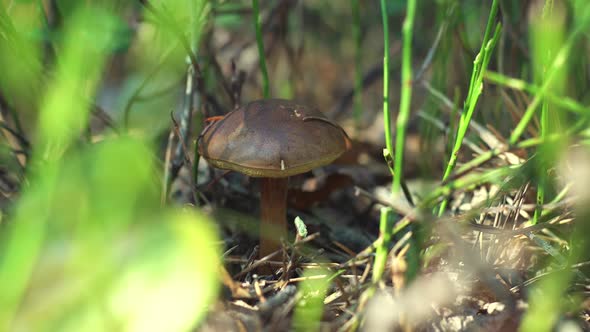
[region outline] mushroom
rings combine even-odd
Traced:
[[[324,117],[321,112],[289,100],[275,99],[266,99],[251,102],[229,113],[219,121],[213,123],[204,129],[199,141],[199,153],[214,167],[235,171],[254,177],[260,178],[261,204],[261,221],[260,258],[280,249],[280,239],[287,236],[286,203],[289,176],[300,174],[331,163],[350,147],[350,141],[344,130]]]

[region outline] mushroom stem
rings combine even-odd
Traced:
[[[281,238],[286,239],[287,233],[286,211],[287,203],[286,203],[288,184],[288,177],[283,178],[261,178],[261,213],[260,236],[260,257],[263,257],[281,248]]]

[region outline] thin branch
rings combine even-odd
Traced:
[[[92,104],[92,110],[91,108],[92,113],[95,117],[99,119],[108,127],[112,129],[115,133],[119,135],[120,134],[120,130],[116,123],[115,122],[107,112],[98,105],[96,104]]]

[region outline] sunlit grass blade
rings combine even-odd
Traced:
[[[402,86],[400,108],[398,115],[395,157],[393,169],[390,164],[393,146],[391,139],[391,131],[389,101],[389,41],[387,7],[386,1],[382,0],[381,7],[384,36],[383,94],[383,106],[385,133],[386,147],[384,151],[384,155],[389,166],[393,177],[392,188],[392,196],[400,192],[403,173],[402,167],[405,136],[405,130],[410,110],[412,69],[411,68],[411,52],[413,23],[416,1],[412,0],[408,1],[408,13],[403,27],[404,41],[404,54],[402,62]],[[373,287],[368,291],[367,296],[371,296],[374,291],[374,286],[380,281],[385,270],[392,235],[391,232],[394,214],[390,208],[382,208],[380,219],[380,239],[377,243],[376,249],[375,264],[373,271]]]
[[[406,129],[410,115],[413,83],[412,80],[412,47],[415,13],[417,4],[417,0],[411,0],[407,1],[406,16],[402,28],[403,40],[400,103],[396,125],[396,142],[394,164],[394,170],[392,188],[392,195],[398,194],[403,185],[405,193],[412,204],[411,194],[403,182],[404,172],[403,170]],[[380,229],[383,239],[383,248],[378,247],[375,263],[375,267],[380,269],[379,273],[382,274],[388,254],[387,250],[390,242],[392,223],[389,219],[393,217],[392,211],[386,211],[385,216],[386,220],[384,225],[382,219]],[[405,284],[412,282],[419,269],[419,244],[414,235],[409,240],[409,248],[405,256],[408,262],[408,267],[405,272]],[[376,260],[381,253],[383,260]]]
[[[295,331],[320,331],[320,324],[324,309],[324,301],[330,282],[330,271],[323,269],[307,269],[303,274],[304,281],[300,284],[297,296],[298,300],[297,306],[294,313],[293,324]]]
[[[555,55],[563,45],[565,31],[565,14],[560,6],[555,7],[553,1],[547,1],[539,18],[534,16],[536,10],[532,10],[533,14],[530,18],[530,26],[533,55],[534,78],[536,82],[543,82],[546,68],[551,64]],[[552,144],[546,143],[541,146],[538,152],[539,156],[538,161],[537,174],[538,178],[536,203],[537,203],[532,222],[536,224],[541,216],[542,208],[551,185],[547,171],[552,167],[555,160],[559,158],[559,151],[563,151],[564,143],[559,141]],[[545,140],[551,133],[563,133],[562,128],[566,128],[562,111],[558,106],[545,97],[542,103],[540,121],[540,136]],[[554,93],[559,96],[564,95],[567,67],[567,63],[559,72],[550,89]]]
[[[380,0],[381,8],[383,31],[384,57],[383,60],[383,112],[385,139],[386,147],[383,153],[391,173],[395,177],[391,158],[393,154],[393,145],[391,133],[391,125],[389,105],[389,67],[390,63],[389,48],[389,31],[387,4],[386,0]],[[379,282],[384,271],[391,237],[389,230],[393,212],[389,209],[385,208],[381,210],[380,223],[380,240],[377,241],[375,265],[373,269],[373,286],[365,291],[363,303],[374,294],[376,282]]]
[[[548,92],[559,98],[565,93],[569,79],[568,74],[569,56],[585,56],[571,46],[576,32],[581,30],[577,26],[564,45],[566,23],[565,19],[566,13],[561,3],[546,0],[543,8],[533,7],[530,17],[529,28],[531,33],[533,65],[536,82],[541,82],[541,88],[532,103],[541,104],[540,137],[545,138],[553,134],[561,135],[561,140],[546,143],[540,146],[537,152],[539,160],[538,164],[537,205],[532,223],[537,223],[543,212],[541,205],[547,197],[547,192],[551,185],[548,170],[555,169],[555,162],[566,157],[568,134],[563,128],[568,128],[559,105],[550,99]],[[548,330],[555,327],[561,314],[568,308],[564,299],[568,286],[576,274],[586,278],[581,272],[566,268],[552,274],[531,289],[530,308],[525,315],[521,327],[521,331],[531,331]],[[577,212],[576,229],[572,234],[570,251],[566,259],[552,254],[560,269],[586,258],[583,253],[587,251],[588,242],[586,236],[589,228],[587,202],[587,194],[583,194],[576,200],[582,200]],[[574,170],[579,167],[588,168],[587,164],[582,165],[574,161],[562,176],[571,177],[578,183],[588,182],[584,176],[573,176],[568,173],[578,173]],[[584,187],[577,193],[587,192],[588,188]],[[514,131],[511,142],[518,138]],[[527,112],[533,113],[535,109],[528,107]],[[579,184],[573,183],[574,187],[580,188]]]
[[[402,27],[403,39],[402,71],[401,80],[400,105],[396,125],[396,142],[394,164],[394,179],[392,187],[392,193],[396,194],[400,191],[403,174],[403,165],[405,141],[406,129],[410,113],[410,106],[412,95],[412,43],[414,19],[416,7],[416,0],[409,0],[407,3],[407,13]]]
[[[537,93],[526,109],[521,119],[513,131],[509,139],[509,144],[514,145],[520,138],[526,129],[535,112],[541,103],[543,98],[552,85],[554,80],[559,76],[567,62],[569,56],[573,46],[578,37],[583,33],[590,23],[590,13],[588,13],[589,6],[579,8],[580,12],[576,12],[577,24],[554,57],[550,64],[545,70],[544,81]]]
[[[491,37],[493,27],[498,7],[498,1],[494,0],[492,4],[480,51],[475,58],[468,93],[464,105],[464,111],[461,115],[452,151],[446,168],[443,177],[443,181],[449,177],[456,166],[458,155],[471,120],[480,96],[483,90],[483,78],[488,65],[491,59],[491,55],[500,36],[501,25],[498,23]],[[447,200],[444,200],[439,207],[438,215],[442,215],[446,209]]]
[[[381,8],[383,31],[383,45],[384,49],[383,68],[383,115],[386,151],[387,155],[393,156],[393,144],[391,132],[391,118],[389,106],[389,68],[390,64],[389,45],[389,29],[387,9],[387,3],[385,0],[381,0]],[[390,170],[393,175],[393,170],[390,165]]]
[[[492,83],[498,84],[503,86],[522,91],[535,95],[539,93],[540,86],[526,82],[522,80],[511,77],[508,77],[499,73],[487,70],[485,74],[485,79]],[[570,97],[564,96],[557,96],[551,91],[546,91],[544,95],[547,100],[551,103],[566,111],[585,116],[590,116],[590,107],[585,106]]]

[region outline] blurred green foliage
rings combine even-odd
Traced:
[[[116,22],[112,15],[98,8],[91,10],[83,7],[74,15],[68,19],[62,42],[55,46],[61,52],[54,75],[47,87],[47,93],[41,101],[41,111],[39,121],[39,138],[38,145],[44,147],[42,158],[47,159],[60,158],[63,149],[78,135],[88,122],[88,115],[90,107],[90,99],[94,93],[107,56],[112,45]]]
[[[568,50],[565,40],[566,28],[566,9],[561,1],[547,0],[532,8],[529,20],[531,39],[533,78],[536,84],[543,85],[548,77],[553,80],[548,82],[548,91],[559,96],[565,96],[568,89],[568,76],[570,63],[566,61],[561,61],[557,58],[564,55],[564,50]],[[562,312],[568,310],[568,300],[562,300],[575,272],[570,269],[564,269],[549,276],[531,289],[531,306],[524,318],[521,327],[521,331],[544,331],[557,324]],[[545,138],[556,133],[561,134],[558,140],[541,145],[538,151],[537,168],[538,203],[543,205],[548,187],[552,184],[548,179],[548,170],[555,166],[555,161],[563,159],[569,137],[564,129],[569,127],[566,122],[565,112],[555,103],[545,99],[542,103],[540,121],[540,136]],[[574,235],[567,262],[568,265],[574,265],[581,258],[575,247],[587,248],[588,244],[586,238]],[[576,227],[579,230],[587,229],[588,220],[579,217]],[[575,36],[576,31],[588,23],[587,19],[576,22],[582,26],[577,26],[570,32],[571,36]],[[556,269],[564,268],[563,262],[557,261]],[[582,15],[589,6],[579,8]],[[541,214],[537,208],[536,216]],[[560,62],[564,64],[560,66],[555,64]],[[569,40],[570,46],[573,41]]]
[[[324,305],[324,301],[330,282],[330,278],[328,278],[330,271],[322,268],[318,269],[308,269],[304,271],[303,276],[304,280],[299,287],[298,295],[298,302],[295,310],[293,326],[296,331],[320,331],[320,323],[322,319]]]
[[[3,72],[0,76],[0,88],[5,93],[11,95],[16,100],[20,102],[25,102],[30,96],[39,94],[42,65],[41,58],[41,48],[38,42],[26,36],[31,34],[35,31],[41,28],[41,17],[37,11],[31,11],[31,8],[27,9],[21,9],[19,5],[9,13],[3,3],[0,7],[0,66]]]
[[[82,4],[77,1],[59,1],[63,21],[55,40],[34,39],[32,31],[42,29],[39,13],[31,3],[19,2],[8,7],[0,6],[0,63],[8,72],[0,77],[0,88],[14,104],[38,105],[38,122],[32,157],[27,166],[27,180],[17,201],[4,221],[0,238],[0,330],[46,331],[185,331],[195,326],[216,297],[219,253],[215,230],[206,216],[193,212],[159,207],[159,175],[152,144],[147,140],[123,134],[89,145],[84,137],[92,104],[107,61],[120,47],[125,47],[125,24],[116,9],[121,8],[120,2]],[[43,42],[49,42],[56,53],[54,70],[41,74],[41,51]],[[170,12],[187,14],[188,1],[166,2]],[[183,62],[183,57],[176,57],[177,66]]]

